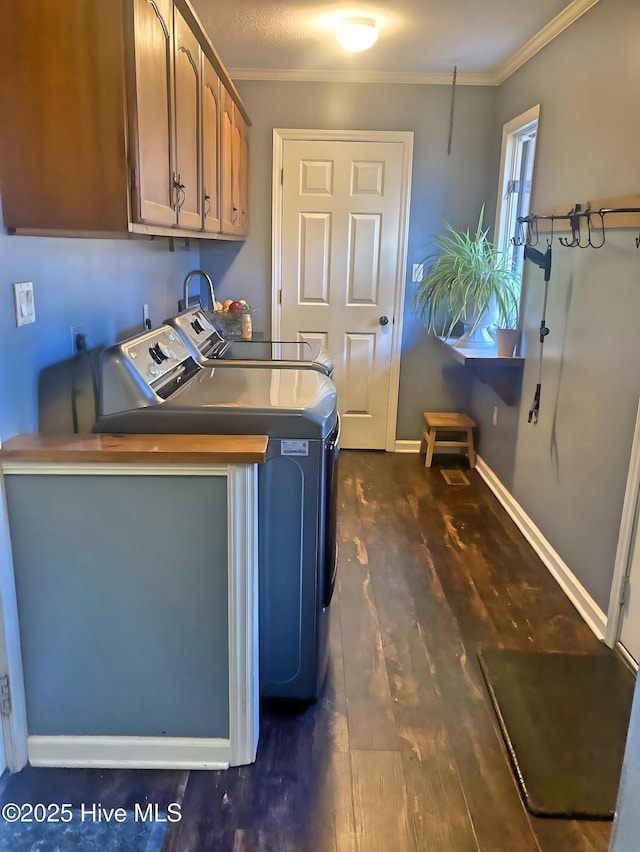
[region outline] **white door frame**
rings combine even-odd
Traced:
[[[282,319],[282,308],[280,302],[280,293],[282,285],[282,208],[283,188],[281,179],[284,157],[284,142],[289,141],[320,141],[389,142],[402,143],[403,149],[399,233],[397,257],[392,336],[389,392],[387,404],[387,419],[385,443],[385,451],[394,451],[396,438],[405,284],[407,264],[409,214],[411,191],[411,177],[414,133],[410,131],[364,131],[287,129],[275,128],[273,132],[272,219],[272,299],[271,320],[272,338],[276,340],[281,337]]]
[[[636,419],[622,513],[611,590],[605,636],[605,643],[613,649],[618,643],[622,626],[622,606],[620,602],[624,584],[629,573],[634,534],[640,534],[640,530],[636,533],[636,522],[640,508],[640,402],[639,404]],[[632,662],[631,658],[622,645],[619,646],[625,657]]]

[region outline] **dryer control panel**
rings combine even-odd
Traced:
[[[148,406],[166,399],[200,369],[195,362],[183,340],[175,329],[165,325],[106,348],[101,355],[100,414],[108,414]]]

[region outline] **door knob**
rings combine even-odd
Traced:
[[[382,326],[386,326],[389,322],[389,318],[384,315],[379,318],[379,324]]]

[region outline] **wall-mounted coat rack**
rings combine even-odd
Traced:
[[[570,237],[559,236],[558,240],[561,246],[572,248],[602,248],[606,242],[606,232],[610,229],[638,229],[639,233],[635,240],[636,247],[640,249],[640,194],[602,199],[575,204],[568,211],[566,207],[559,207],[517,218],[516,233],[511,241],[517,246],[525,245],[532,246],[537,245],[541,233],[550,234],[547,238],[548,243],[552,242],[556,232],[570,231]]]
[[[606,229],[639,228],[639,234],[635,240],[636,248],[640,249],[640,194],[587,202],[583,204],[576,203],[570,210],[561,207],[517,218],[517,229],[512,241],[515,246],[524,246],[524,257],[544,270],[544,296],[539,339],[540,346],[537,382],[533,402],[528,414],[528,421],[537,425],[540,408],[544,343],[549,331],[546,321],[546,311],[552,260],[552,243],[556,231],[569,231],[571,236],[559,236],[558,240],[561,246],[569,248],[589,248],[600,249],[606,244]],[[539,240],[540,233],[546,234],[547,249],[544,254],[535,248]]]

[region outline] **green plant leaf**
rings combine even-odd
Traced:
[[[468,230],[462,232],[456,231],[448,222],[443,222],[443,231],[433,238],[434,250],[422,262],[424,273],[414,292],[413,303],[415,312],[426,320],[427,329],[438,334],[437,321],[443,315],[442,335],[446,337],[451,337],[456,324],[467,319],[467,311],[474,310],[476,317],[470,329],[471,333],[476,330],[487,310],[494,306],[498,322],[507,326],[511,317],[517,316],[520,279],[512,270],[509,257],[498,251],[488,238],[488,228],[483,228],[484,209],[483,205],[473,237]]]

